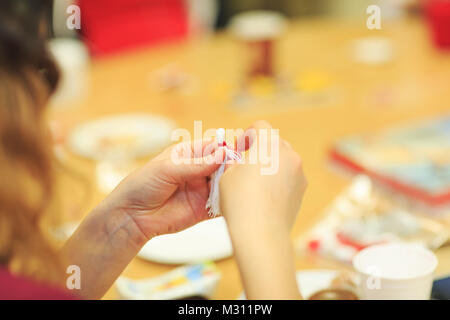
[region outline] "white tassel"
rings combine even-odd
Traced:
[[[216,172],[211,176],[211,185],[209,197],[206,204],[206,208],[210,217],[216,217],[220,215],[219,183],[221,177],[224,172],[226,163],[229,160],[234,160],[240,162],[242,161],[241,155],[237,152],[231,149],[226,146],[225,137],[225,131],[222,127],[216,131],[216,138],[220,148],[225,151],[225,157],[224,161],[220,166]]]

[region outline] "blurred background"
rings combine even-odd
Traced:
[[[125,175],[172,143],[171,134],[175,128],[186,128],[194,136],[194,121],[201,121],[203,130],[214,128],[245,128],[256,120],[267,119],[302,157],[309,185],[293,235],[297,248],[297,267],[299,271],[318,270],[324,287],[340,272],[352,271],[349,262],[356,252],[375,243],[402,241],[418,242],[435,250],[440,260],[438,274],[450,273],[450,251],[446,246],[450,228],[450,1],[444,0],[216,0],[56,0],[53,15],[54,36],[49,45],[63,73],[63,80],[51,103],[49,118],[55,142],[55,152],[64,167],[59,174],[66,222],[55,233],[64,238],[86,213],[111,191]],[[210,298],[235,299],[242,290],[224,220],[202,223],[184,233],[152,239],[124,273],[129,281],[163,275],[178,266],[208,260],[215,260],[214,269],[210,263],[202,269],[217,275],[204,291],[189,294]],[[161,291],[181,284],[189,287],[195,280],[182,268]],[[110,291],[105,298],[133,297],[124,281]],[[154,292],[143,289],[150,298]]]

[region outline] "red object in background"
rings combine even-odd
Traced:
[[[92,54],[98,56],[113,53],[146,45],[152,45],[185,38],[188,32],[188,14],[183,0],[77,0],[81,10],[81,33]]]
[[[336,236],[337,239],[341,244],[346,245],[352,247],[358,251],[360,251],[368,247],[373,245],[385,243],[383,242],[376,242],[368,244],[364,244],[354,240],[349,237],[342,232],[338,232]]]
[[[427,19],[430,26],[433,37],[433,41],[438,48],[445,49],[450,49],[450,0],[426,0],[425,3],[425,11]]]
[[[319,250],[321,246],[321,244],[320,240],[312,240],[308,242],[308,247],[310,251],[314,251],[314,252]]]
[[[1,267],[0,270],[0,300],[73,300],[77,298],[70,293],[58,288],[56,288],[49,285],[40,283],[24,277],[11,274],[8,270]]]
[[[273,66],[273,50],[274,44],[272,39],[268,39],[268,40],[248,42],[249,49],[250,53],[249,70],[249,77],[251,78],[255,76],[266,76],[270,77],[274,75]]]
[[[446,205],[450,202],[450,193],[446,192],[441,194],[432,194],[424,190],[394,179],[393,178],[368,169],[362,165],[349,158],[345,154],[341,154],[337,149],[332,149],[330,152],[330,157],[333,162],[354,173],[361,173],[367,175],[376,181],[410,198],[418,200],[432,207],[436,207]]]

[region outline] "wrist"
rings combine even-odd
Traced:
[[[225,217],[228,226],[231,233],[235,234],[236,236],[245,235],[249,235],[253,234],[264,238],[269,237],[270,239],[273,235],[282,236],[289,238],[290,233],[290,229],[284,221],[276,216],[272,217],[271,216],[260,213],[256,214],[243,214],[239,216],[229,217]]]
[[[102,223],[103,227],[101,228],[109,242],[115,246],[121,246],[125,245],[129,249],[133,248],[137,250],[141,249],[149,239],[142,231],[134,220],[125,210],[109,205],[106,198],[95,210],[93,213],[96,217]]]
[[[289,229],[282,224],[278,222],[269,223],[267,220],[263,221],[254,219],[255,220],[249,222],[245,221],[228,223],[228,227],[231,239],[236,250],[251,251],[257,250],[258,252],[263,247],[269,250],[269,248],[278,248],[282,247],[287,248],[292,248],[292,243]]]
[[[230,228],[230,233],[234,249],[234,255],[236,259],[247,296],[250,299],[295,299],[300,298],[295,278],[295,270],[294,251],[291,239],[289,233],[286,228],[273,225],[256,223],[253,225],[247,225],[249,228]]]
[[[66,263],[79,266],[83,271],[81,295],[87,298],[100,298],[108,289],[115,280],[129,263],[136,255],[145,243],[146,239],[128,215],[124,212],[115,208],[106,200],[94,209],[83,221],[72,236],[65,244],[61,251]]]

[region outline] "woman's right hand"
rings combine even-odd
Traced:
[[[227,221],[236,259],[240,272],[247,298],[252,299],[301,299],[295,276],[295,268],[294,251],[290,237],[290,232],[295,221],[307,183],[303,173],[301,159],[288,143],[279,139],[279,144],[272,144],[270,140],[263,137],[271,137],[271,126],[265,122],[256,122],[238,141],[238,152],[242,141],[249,134],[249,147],[249,153],[243,164],[231,164],[220,179],[220,201],[222,213]],[[249,161],[251,154],[261,155],[260,148],[272,148],[269,152],[273,161],[278,161],[278,169],[270,175],[263,175],[263,168],[268,168],[258,156],[256,161]]]
[[[277,228],[277,231],[289,233],[296,219],[307,184],[303,171],[301,158],[286,141],[279,139],[279,145],[278,155],[276,150],[270,150],[269,155],[279,157],[277,171],[270,175],[263,175],[261,169],[268,165],[262,164],[258,156],[256,163],[249,163],[248,159],[242,164],[233,164],[228,167],[220,181],[220,198],[222,212],[231,228],[246,228],[250,229],[256,226],[260,227]],[[258,121],[249,128],[244,135],[238,139],[237,144],[244,145],[239,139],[244,139],[247,135],[246,148],[249,153],[259,154],[259,148],[265,148],[269,149],[274,146],[271,140],[271,133],[272,128],[266,121]],[[263,134],[262,130],[267,130],[267,134]],[[262,136],[269,139],[261,139]]]

